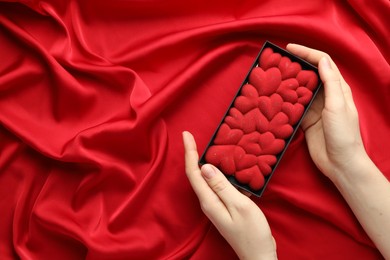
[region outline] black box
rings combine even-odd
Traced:
[[[257,56],[254,62],[238,90],[220,123],[213,135],[208,145],[202,155],[199,162],[202,165],[208,163],[206,159],[206,154],[210,148],[213,149],[219,148],[223,145],[225,150],[239,151],[244,150],[245,152],[246,159],[253,159],[254,157],[258,158],[259,163],[253,166],[256,171],[256,166],[259,170],[266,168],[267,173],[264,177],[264,182],[261,188],[257,189],[250,188],[253,186],[259,186],[255,184],[251,185],[242,183],[237,180],[239,171],[232,173],[229,168],[230,173],[226,174],[228,167],[226,167],[226,173],[219,167],[221,171],[225,174],[229,181],[234,185],[259,197],[261,196],[269,182],[284,154],[295,134],[304,116],[308,110],[322,85],[319,76],[317,68],[311,64],[268,41],[266,41]],[[257,117],[251,118],[258,122],[254,125],[247,124],[247,127],[243,126],[245,122],[239,127],[235,129],[240,130],[235,132],[241,136],[237,144],[215,144],[214,142],[221,127],[224,123],[224,128],[234,130],[231,123],[234,118],[232,115],[233,110],[240,112],[243,117],[247,115],[249,111],[254,112],[251,114],[255,114],[258,112],[252,110],[259,110],[261,115],[259,117],[269,118],[267,122],[263,120],[264,130],[259,131],[259,128],[263,128],[260,122],[261,120]],[[265,149],[260,144],[260,137],[265,135],[266,133],[270,140],[272,139],[273,144],[275,144],[276,140],[284,140],[284,148],[276,154],[261,154]],[[278,74],[276,71],[276,67],[281,75],[281,84],[274,90],[277,91],[266,94],[264,90],[258,85],[265,84],[262,80],[263,76],[261,76],[263,72],[268,73],[265,77],[270,74],[269,80],[272,84],[271,69],[276,76],[276,82],[278,82]],[[255,106],[254,100],[257,100],[258,107],[250,108],[251,110],[243,112],[244,110],[237,100],[237,98],[241,96],[245,98],[244,94],[241,93],[245,86],[246,96],[249,91],[257,88],[258,97],[252,96],[248,96],[248,100],[252,100],[252,103],[246,103],[246,105]],[[308,100],[309,95],[299,97],[298,93],[306,93],[302,88],[306,88],[300,85],[302,77],[301,76],[305,74],[316,74],[317,81],[314,85],[314,75],[310,76],[313,79],[312,84],[306,83],[305,87],[311,91],[312,95],[309,101]],[[275,119],[277,114],[280,122],[284,122],[286,117],[288,118],[291,128],[282,126],[287,131],[280,131],[280,129],[275,130],[274,126],[278,120]],[[293,68],[292,63],[298,63],[301,69],[295,78],[282,78],[288,76],[290,71],[294,69],[287,70],[282,68]],[[242,141],[244,136],[248,137],[250,134],[252,137],[259,136],[258,143],[246,143],[252,146],[245,146],[247,149],[242,148],[245,143],[246,142]],[[276,157],[276,162],[271,163],[270,170],[266,167],[264,168],[261,159],[268,158],[272,158]],[[300,112],[295,114],[293,113],[285,113],[285,111],[292,111],[287,108],[292,106],[299,108],[298,110],[302,110],[300,106],[304,108],[302,114],[298,119],[297,115],[300,115]],[[272,110],[276,111],[280,105],[280,111],[275,113],[269,110],[265,107],[268,100],[274,100],[275,107],[268,107]],[[235,160],[242,157],[235,157],[229,153],[227,157],[223,159]],[[281,58],[277,66],[267,68],[268,66],[272,66],[274,60],[279,60],[279,53]],[[248,147],[253,147],[259,153],[248,153]],[[299,82],[297,89],[295,89],[296,95],[292,93],[294,86],[292,85],[296,85],[295,81]],[[266,69],[258,68],[260,65],[259,57],[263,57],[261,65]],[[240,180],[246,176],[241,169],[240,172]],[[252,126],[256,128],[253,133],[247,133]],[[277,141],[279,145],[275,145],[272,147],[279,147],[280,150],[281,141]],[[296,98],[300,97],[300,102],[293,103]],[[260,81],[256,81],[256,76],[253,75],[259,75]],[[228,117],[230,117],[230,125],[228,124],[229,120],[224,121]],[[288,63],[287,59],[282,57],[286,57],[292,62]],[[257,85],[251,84],[258,82],[262,83]],[[274,140],[272,138],[268,133],[272,133]],[[238,161],[234,162],[236,168]],[[244,169],[247,173],[251,170]],[[250,79],[252,71],[254,71],[251,79]],[[272,52],[268,49],[271,49],[273,54],[268,54]],[[265,55],[269,55],[267,60]],[[282,88],[281,89],[282,83],[285,83]],[[278,100],[282,98],[282,103]],[[227,123],[229,128],[225,127]],[[288,64],[289,67],[283,66]],[[257,150],[256,145],[260,148]],[[291,75],[295,75],[293,71]],[[286,116],[282,116],[283,112]],[[287,136],[290,131],[292,133]],[[225,165],[229,165],[229,163],[225,163]],[[260,176],[256,178],[260,180]],[[289,115],[292,115],[293,120]],[[269,61],[267,63],[263,61]],[[307,87],[309,84],[311,87]],[[290,105],[284,103],[290,103]],[[271,129],[271,124],[273,128]]]

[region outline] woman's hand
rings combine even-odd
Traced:
[[[199,199],[202,210],[236,252],[240,259],[276,259],[276,245],[272,236],[270,228],[264,215],[255,203],[248,197],[238,191],[217,168],[209,164],[203,165],[201,170],[198,165],[198,154],[195,141],[192,135],[188,132],[183,132],[183,139],[185,150],[185,154],[186,174],[195,192]]]
[[[345,81],[339,71],[336,65],[326,53],[299,45],[293,44],[288,44],[287,50],[315,65],[318,65],[320,76],[324,84],[324,88],[316,98],[301,125],[304,131],[310,154],[314,162],[321,171],[333,181],[341,175],[351,175],[358,172],[356,168],[361,162],[369,160],[364,148],[359,127],[358,114],[352,96],[351,89]]]
[[[289,51],[314,64],[318,64],[320,76],[324,84],[324,91],[315,101],[302,123],[311,156],[313,160],[320,170],[333,181],[340,192],[369,236],[386,259],[390,259],[390,202],[390,184],[388,180],[380,171],[368,156],[364,148],[360,133],[357,110],[353,101],[351,90],[328,55],[322,52],[295,44],[291,44],[286,47]]]

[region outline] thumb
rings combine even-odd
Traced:
[[[332,68],[331,60],[327,57],[323,57],[319,63],[319,73],[322,80],[324,84],[325,108],[333,112],[338,113],[344,108],[345,104],[345,99],[341,84],[341,78],[337,71]]]
[[[221,200],[228,208],[236,204],[239,199],[242,199],[243,194],[240,193],[227,179],[223,173],[211,164],[206,164],[202,166],[201,171],[203,177],[209,186],[217,195]]]

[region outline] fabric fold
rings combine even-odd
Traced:
[[[198,201],[185,176],[181,132],[188,129],[195,135],[199,153],[203,151],[246,75],[263,43],[268,40],[282,47],[291,41],[322,50],[331,55],[351,87],[360,118],[361,131],[367,152],[386,177],[390,179],[390,162],[387,151],[390,145],[388,120],[390,95],[389,28],[390,3],[385,0],[369,1],[262,1],[157,1],[109,1],[16,0],[0,2],[0,209],[0,259],[180,259],[236,259],[234,252],[201,211]],[[308,153],[303,133],[299,131],[290,146],[261,199],[253,199],[267,216],[277,244],[279,259],[381,259],[380,255],[335,187],[317,170]]]

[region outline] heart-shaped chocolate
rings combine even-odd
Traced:
[[[296,103],[298,100],[298,96],[296,92],[296,90],[299,86],[298,81],[294,78],[289,78],[291,79],[283,80],[281,83],[278,89],[277,88],[277,93],[281,96],[284,101],[292,103]]]
[[[262,150],[262,149],[259,143],[260,141],[261,134],[257,132],[251,132],[253,133],[246,134],[242,137],[238,144],[240,146],[244,149],[246,153],[256,155],[256,156],[261,154]]]
[[[267,96],[273,94],[279,86],[281,82],[281,73],[279,69],[277,68],[271,68],[265,71],[261,68],[259,67],[255,67],[251,72],[249,76],[249,83],[253,85],[257,90],[260,96]]]
[[[276,162],[277,161],[276,156],[272,155],[262,155],[257,157],[258,159],[258,166],[263,175],[265,176],[269,175],[272,171],[272,167]]]
[[[256,89],[250,84],[247,84],[242,87],[240,95],[235,99],[234,103],[234,107],[235,107],[243,113],[243,114],[246,113],[254,108],[257,108],[257,101],[258,93]]]
[[[278,89],[277,88],[277,93],[282,97],[284,101],[292,103],[296,103],[298,100],[298,96],[296,92],[296,90],[299,86],[298,81],[294,78],[288,78],[290,79],[283,80],[280,85]]]
[[[249,84],[245,84],[242,88],[240,94],[243,96],[250,98],[257,98],[259,95],[255,87],[252,85],[248,83]]]
[[[284,102],[282,106],[282,112],[286,114],[289,119],[289,124],[293,126],[294,125],[299,121],[302,116],[304,112],[304,107],[302,104],[298,103],[292,104],[293,103]]]
[[[247,184],[250,188],[254,190],[258,190],[262,187],[263,187],[265,181],[263,175],[260,171],[257,165],[252,166],[252,167],[238,171],[235,173],[235,177],[240,183]]]
[[[283,100],[280,95],[275,93],[269,97],[265,96],[262,96],[258,98],[258,106],[263,115],[265,115],[268,120],[271,120],[277,113],[281,111],[282,103],[283,105]]]
[[[265,48],[261,53],[259,58],[258,61],[259,66],[264,69],[265,65],[266,65],[269,58],[274,52],[273,51],[271,48]]]
[[[242,131],[246,134],[253,132],[257,130],[261,133],[262,133],[268,130],[268,126],[269,124],[267,119],[257,108],[250,111],[243,116],[243,126]]]
[[[259,138],[259,142],[261,149],[261,155],[276,155],[280,153],[283,149],[285,145],[285,141],[281,139],[275,139],[275,137],[271,132],[267,132],[265,133],[260,135]]]
[[[243,113],[246,113],[251,110],[255,108],[257,108],[257,98],[249,98],[245,96],[239,96],[235,99],[234,103],[234,107],[236,108]]]
[[[244,115],[242,115],[240,111],[235,108],[231,108],[229,115],[225,118],[224,122],[232,129],[239,129],[246,133],[250,133],[257,130],[261,133],[268,131],[269,120],[257,109],[253,109]]]
[[[230,128],[235,129],[243,129],[243,125],[244,117],[243,115],[237,108],[233,107],[229,110],[229,115],[226,117],[224,121],[228,124]]]
[[[251,121],[255,123],[256,129],[259,133],[263,133],[267,131],[268,131],[269,124],[269,120],[260,112],[260,109],[256,109],[251,111],[247,114],[248,120],[253,120]]]
[[[231,129],[228,124],[224,123],[222,123],[218,131],[214,140],[214,144],[221,145],[234,145],[238,143],[241,139],[244,134],[242,130],[240,129]]]
[[[288,138],[292,134],[293,130],[292,126],[289,123],[289,119],[285,113],[279,112],[274,117],[270,122],[269,125],[269,131],[271,132],[278,138],[284,139]]]
[[[309,90],[314,91],[317,86],[318,82],[318,78],[317,74],[313,71],[309,70],[302,70],[297,74],[296,78],[299,83],[300,86],[304,86],[309,89]]]
[[[304,106],[308,104],[310,102],[313,95],[313,94],[308,88],[300,86],[297,90],[298,98],[298,102]]]
[[[237,171],[249,168],[255,165],[257,165],[258,161],[257,157],[255,155],[251,154],[247,154],[242,147],[239,146],[238,145],[234,151],[234,160],[236,168],[236,172]]]
[[[263,162],[271,166],[275,165],[275,164],[277,160],[276,156],[274,155],[262,155],[257,157],[259,161]]]
[[[285,89],[283,91],[279,91],[278,93],[282,98],[285,102],[296,103],[298,100],[298,96],[295,90]]]
[[[277,90],[277,92],[281,92],[286,89],[291,90],[295,90],[300,86],[298,82],[295,78],[288,78],[290,79],[283,80]]]
[[[266,70],[273,67],[278,67],[279,64],[282,57],[281,54],[277,53],[274,53],[272,49],[270,48],[266,48],[262,53],[259,58],[259,66],[264,70]]]
[[[234,154],[235,148],[238,146],[232,145],[211,145],[205,154],[205,158],[208,163],[212,164],[218,168],[224,173],[228,175],[232,175],[236,172],[236,168],[234,158]]]
[[[302,68],[300,64],[296,62],[292,62],[288,57],[283,56],[280,61],[278,68],[280,69],[281,75],[283,80],[285,79],[292,78],[296,77],[298,73],[302,70]]]

